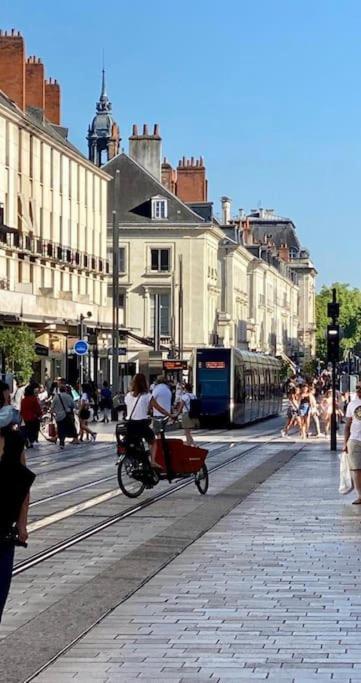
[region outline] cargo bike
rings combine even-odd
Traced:
[[[117,465],[118,484],[122,492],[129,498],[135,498],[141,495],[145,489],[150,489],[154,487],[162,480],[166,480],[170,483],[176,479],[193,479],[198,490],[203,496],[208,491],[209,477],[205,460],[208,454],[207,449],[186,445],[181,438],[165,438],[165,427],[169,418],[160,419],[161,426],[160,437],[156,441],[155,461],[159,467],[153,468],[150,462],[148,446],[142,438],[129,437],[127,433],[127,426],[125,421],[119,422],[116,426],[117,451],[119,458]]]

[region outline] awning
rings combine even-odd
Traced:
[[[34,348],[36,355],[41,356],[49,356],[49,348],[42,344],[36,342],[34,346]]]

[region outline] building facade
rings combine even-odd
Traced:
[[[205,166],[203,162],[183,159],[180,164],[187,174],[184,193],[189,201],[185,202],[179,197],[179,173],[161,163],[161,141],[158,125],[151,134],[145,125],[140,133],[134,125],[128,154],[122,153],[102,167],[112,178],[108,186],[108,237],[109,255],[114,251],[112,221],[115,214],[119,255],[119,307],[125,353],[121,364],[127,375],[130,365],[152,376],[161,370],[162,360],[175,356],[187,360],[195,347],[219,345],[239,347],[288,357],[298,351],[299,291],[296,274],[281,256],[275,245],[251,243],[250,235],[246,244],[241,223],[231,219],[230,200],[223,198],[223,220],[218,222],[213,215],[212,204],[207,201]],[[159,339],[155,338],[159,316]]]
[[[44,66],[36,57],[25,58],[24,40],[19,34],[0,35],[0,286],[1,290],[0,321],[7,324],[27,323],[34,329],[40,342],[49,349],[49,356],[42,361],[42,371],[46,367],[50,374],[64,374],[65,348],[67,343],[70,356],[72,338],[77,339],[80,316],[84,316],[100,329],[110,324],[111,310],[107,295],[107,279],[109,270],[106,247],[107,174],[92,164],[68,141],[68,130],[60,125],[60,88],[58,83],[44,81]]]

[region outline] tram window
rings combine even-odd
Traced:
[[[245,395],[243,377],[243,369],[239,366],[235,367],[234,390],[234,398],[236,403],[243,403],[245,399]]]
[[[246,369],[245,372],[245,400],[248,401],[252,401],[253,395],[253,387],[252,374],[252,370],[250,369]]]
[[[265,398],[265,380],[264,371],[263,367],[260,367],[259,372],[259,396],[260,400],[264,400]]]

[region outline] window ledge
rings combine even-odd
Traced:
[[[173,274],[171,270],[165,271],[157,271],[149,269],[146,269],[144,273],[143,272],[143,276],[160,277],[168,277]]]

